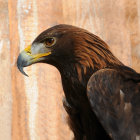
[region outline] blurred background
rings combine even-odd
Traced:
[[[63,92],[60,75],[57,69],[49,65],[43,64],[37,64],[24,69],[28,73],[29,77],[23,76],[18,70],[16,66],[16,62],[19,52],[32,42],[37,35],[44,30],[50,27],[61,23],[75,25],[84,28],[101,37],[110,47],[115,56],[116,56],[125,64],[133,68],[138,72],[140,72],[140,0],[0,0],[0,139],[3,140],[72,140],[73,135],[67,126],[66,115],[62,105]]]

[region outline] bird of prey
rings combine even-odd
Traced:
[[[41,33],[33,42],[33,43],[26,48],[19,54],[17,62],[18,69],[25,75],[27,75],[23,70],[23,68],[38,62],[50,64],[56,67],[60,72],[62,79],[62,83],[65,95],[65,99],[63,101],[64,107],[67,112],[69,117],[68,122],[70,127],[74,134],[74,140],[138,140],[140,133],[140,74],[134,70],[126,66],[122,63],[113,55],[108,46],[104,41],[97,36],[84,29],[69,25],[60,24],[50,28]]]

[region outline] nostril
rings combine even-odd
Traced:
[[[30,54],[31,54],[31,51],[28,51],[25,53]]]

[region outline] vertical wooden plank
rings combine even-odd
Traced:
[[[132,55],[131,53],[132,61],[132,66],[136,71],[140,72],[140,27],[139,20],[140,22],[139,9],[140,8],[139,1],[137,0],[132,0],[134,1],[129,0],[125,0],[125,19],[127,30],[129,31],[130,39],[131,51]]]
[[[38,77],[37,81],[38,81],[39,92],[38,103],[37,124],[36,131],[39,135],[41,140],[47,140],[45,139],[52,140],[63,140],[67,139],[67,140],[71,139],[72,135],[69,130],[69,128],[66,122],[66,114],[62,105],[63,91],[61,83],[61,79],[60,74],[57,69],[49,65],[43,64],[38,64]],[[38,10],[38,33],[48,28],[57,24],[63,23],[62,6],[62,2],[61,0],[51,1],[41,1],[37,0]]]
[[[135,62],[136,71],[137,70],[140,74],[140,41],[139,41],[133,52],[134,52],[134,56],[135,54],[137,61],[136,59],[136,64],[134,59],[133,64],[133,66]],[[140,1],[138,0],[137,0],[137,4],[138,18],[138,28],[137,29],[139,33],[139,36],[138,36],[140,39]]]
[[[17,0],[17,5],[18,29],[20,44],[19,43],[20,50],[22,50],[36,37],[37,33],[37,25],[38,21],[37,16],[37,11],[36,0],[32,1],[28,0]],[[26,97],[25,104],[25,111],[27,112],[25,118],[28,123],[27,124],[26,128],[28,132],[28,138],[26,139],[35,140],[37,135],[35,131],[35,119],[37,107],[38,93],[38,88],[36,76],[36,65],[32,65],[34,66],[28,68],[27,71],[27,73],[31,76],[29,77],[21,76],[24,77],[25,97]]]
[[[8,0],[2,1],[4,0],[0,0],[0,37],[0,117],[0,139],[12,140],[11,139],[11,125],[12,105],[11,88],[11,75],[10,66],[11,68],[10,61],[10,52],[9,35],[9,28],[8,24],[9,20],[8,15]]]
[[[28,120],[27,118],[28,112],[26,112],[26,99],[24,87],[24,80],[22,76],[21,78],[21,75],[18,70],[16,64],[17,57],[19,53],[19,45],[21,40],[19,40],[18,24],[17,15],[17,0],[14,1],[10,0],[8,1],[9,17],[9,21],[10,45],[11,63],[11,72],[12,90],[13,99],[12,118],[12,139],[15,140],[29,140],[28,131]]]

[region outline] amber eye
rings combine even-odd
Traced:
[[[46,46],[50,47],[50,46],[54,45],[55,41],[55,39],[53,38],[47,38],[45,42]]]

